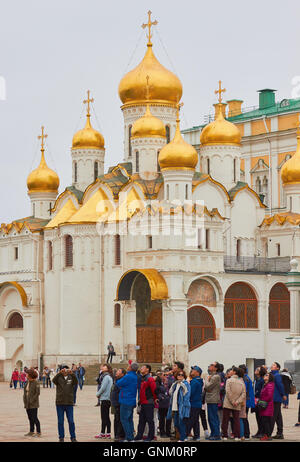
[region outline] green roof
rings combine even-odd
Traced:
[[[265,116],[267,117],[269,116],[287,113],[290,112],[300,112],[300,98],[295,99],[284,99],[280,101],[269,107],[263,109],[259,109],[259,107],[254,107],[250,109],[245,108],[244,112],[238,115],[225,118],[231,122],[242,122],[247,121]],[[182,130],[182,133],[187,133],[198,130],[203,128],[207,123],[201,124],[203,125],[194,126],[190,128]]]
[[[66,189],[67,190],[73,193],[76,197],[79,203],[80,201],[81,203],[81,200],[83,196],[84,192],[79,190],[73,186],[70,186],[66,187]]]

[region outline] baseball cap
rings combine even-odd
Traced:
[[[192,370],[196,370],[200,375],[202,374],[202,370],[199,366],[195,365],[197,366],[192,366],[191,368]]]

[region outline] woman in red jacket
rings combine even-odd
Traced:
[[[265,383],[261,391],[259,402],[258,400],[259,412],[261,417],[263,433],[263,437],[259,440],[264,441],[271,440],[272,425],[272,421],[274,410],[273,400],[274,390],[274,378],[273,374],[265,374],[263,378]]]
[[[12,374],[11,381],[13,382],[14,388],[15,390],[17,387],[17,385],[20,378],[18,369],[16,368],[15,368]]]

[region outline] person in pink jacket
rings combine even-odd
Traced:
[[[258,402],[259,409],[259,413],[262,419],[263,437],[259,439],[262,441],[267,441],[271,440],[272,426],[272,421],[274,410],[273,398],[274,392],[274,378],[273,374],[264,374],[264,381],[265,383],[262,389],[260,394],[260,398]]]

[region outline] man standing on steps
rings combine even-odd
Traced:
[[[109,342],[108,346],[107,347],[108,352],[107,363],[112,363],[112,359],[114,355],[115,357],[114,345],[113,347],[112,342]]]
[[[58,424],[59,442],[64,442],[64,438],[65,434],[64,429],[64,414],[65,412],[68,420],[71,442],[77,442],[75,432],[75,426],[73,417],[74,395],[74,390],[78,383],[78,381],[74,373],[69,368],[67,365],[64,365],[55,377],[53,378],[53,382],[56,386],[56,408],[57,410]]]

